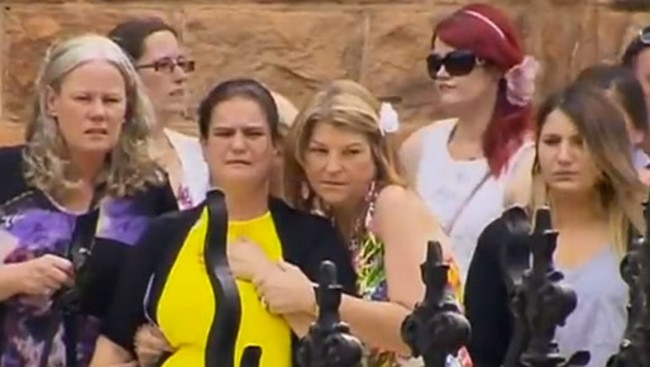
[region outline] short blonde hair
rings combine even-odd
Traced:
[[[322,122],[333,124],[364,135],[368,140],[377,170],[376,182],[380,186],[396,184],[401,186],[405,186],[397,158],[396,148],[388,137],[384,136],[379,126],[380,101],[361,85],[351,80],[337,80],[322,90],[316,93],[306,104],[296,118],[287,137],[287,145],[285,151],[285,185],[287,198],[292,205],[304,210],[312,210],[315,205],[315,194],[310,190],[310,194],[304,195],[306,178],[303,167],[305,154],[315,125]]]
[[[130,60],[117,45],[106,37],[91,34],[76,37],[54,44],[48,49],[36,81],[36,97],[33,108],[33,114],[26,127],[26,148],[24,152],[24,165],[26,178],[30,184],[54,196],[63,195],[78,185],[78,181],[71,170],[65,143],[55,120],[47,111],[48,88],[58,92],[67,75],[80,66],[91,61],[100,60],[107,61],[118,69],[125,80],[127,104],[127,114],[119,140],[107,159],[104,171],[107,193],[116,196],[129,195],[143,189],[149,184],[159,184],[164,182],[164,177],[156,163],[149,156],[151,127],[154,122],[154,115],[139,78]]]

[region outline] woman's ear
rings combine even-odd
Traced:
[[[283,157],[283,151],[284,147],[283,140],[283,136],[279,136],[278,138],[273,141],[273,148],[274,156],[281,158]]]
[[[57,115],[59,99],[60,99],[59,95],[51,86],[47,86],[45,92],[46,112],[48,116],[52,117],[56,117]]]

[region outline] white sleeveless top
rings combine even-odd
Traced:
[[[185,135],[170,129],[164,129],[164,132],[177,153],[182,166],[182,172],[181,187],[177,199],[180,210],[189,209],[194,207],[204,201],[209,187],[209,177],[207,165],[204,159],[198,139]]]
[[[458,119],[448,119],[436,122],[435,125],[423,132],[419,165],[417,170],[416,189],[451,239],[452,250],[460,268],[463,283],[465,281],[471,260],[477,244],[477,240],[484,227],[501,214],[504,209],[504,194],[506,184],[527,150],[533,148],[533,142],[526,143],[513,155],[503,174],[496,178],[491,175],[485,181],[464,208],[459,211],[470,194],[489,172],[489,167],[485,158],[461,161],[453,160],[448,150],[448,140]],[[460,211],[457,219],[452,223],[453,217]]]

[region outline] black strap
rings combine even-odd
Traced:
[[[209,217],[209,222],[205,241],[204,256],[207,271],[211,282],[214,295],[217,300],[214,319],[209,334],[206,348],[205,361],[205,367],[225,367],[236,366],[234,354],[241,316],[241,308],[239,294],[235,280],[229,268],[226,249],[227,244],[228,217],[224,193],[217,190],[208,192],[206,200]]]
[[[47,326],[45,342],[41,356],[39,367],[47,367],[53,343],[60,324],[63,323],[63,340],[65,347],[66,367],[78,367],[77,349],[78,339],[78,322],[81,318],[80,305],[82,294],[89,284],[91,276],[88,267],[88,259],[91,255],[95,240],[100,211],[97,205],[103,194],[103,189],[98,189],[95,193],[91,202],[90,211],[77,217],[69,245],[66,249],[65,257],[72,262],[75,272],[75,284],[72,288],[64,287],[57,291],[53,296],[51,310],[52,316]]]
[[[66,367],[76,367],[79,365],[77,351],[79,319],[76,314],[65,313],[63,316],[63,342],[65,347],[66,363]]]

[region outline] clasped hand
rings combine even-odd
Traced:
[[[270,259],[259,245],[246,238],[240,238],[228,245],[227,252],[229,266],[234,276],[240,280],[247,281],[253,283],[259,296],[270,312],[278,314],[287,314],[301,312],[311,312],[315,307],[312,285],[308,278],[295,266],[282,261],[276,263]],[[145,325],[139,329],[135,337],[138,362],[142,366],[152,366],[164,352],[173,350],[160,330],[152,325]]]
[[[283,261],[272,262],[260,246],[245,238],[241,238],[228,245],[228,259],[231,270],[238,279],[252,282],[259,296],[270,312],[277,314],[306,313],[314,313],[316,306],[313,285],[298,267]]]
[[[68,260],[55,255],[47,254],[40,257],[20,263],[16,263],[16,276],[19,293],[35,296],[43,296],[50,297],[63,286],[73,286],[74,273],[73,264]]]

